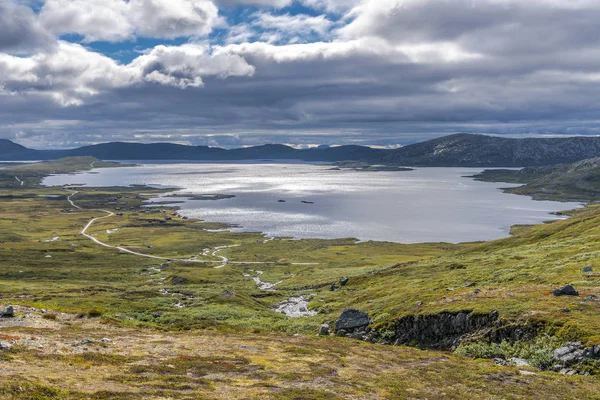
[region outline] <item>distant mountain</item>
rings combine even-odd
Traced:
[[[533,167],[524,168],[520,170],[507,170],[503,169],[493,170],[487,170],[475,176],[477,180],[492,182],[520,183],[525,185],[515,188],[505,189],[506,192],[531,196],[536,200],[583,201],[600,201],[600,158],[593,158],[569,164],[561,164],[553,166]]]
[[[551,165],[561,163],[569,163],[584,159],[600,156],[600,137],[589,137],[581,136],[562,138],[531,138],[519,139],[470,134],[456,134],[404,147],[393,151],[383,159],[387,163],[414,166],[460,166],[483,167],[517,167]]]
[[[342,161],[356,161],[377,164],[412,166],[506,167],[518,167],[552,165],[559,163],[568,163],[600,156],[600,137],[537,138],[517,139],[471,134],[456,134],[391,150],[377,149],[361,146],[320,147],[308,149],[296,149],[285,145],[273,144],[229,150],[204,146],[189,146],[166,143],[145,144],[116,142],[87,146],[69,150],[38,150],[28,149],[7,140],[0,140],[0,160],[45,160],[76,156],[91,156],[106,160],[179,160],[202,161],[251,160],[295,160],[337,162]]]
[[[29,150],[25,147],[15,143],[9,140],[4,139],[0,139],[0,155],[7,154],[12,154],[26,151]]]

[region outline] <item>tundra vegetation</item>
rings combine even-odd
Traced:
[[[0,319],[0,393],[3,398],[60,399],[272,398],[276,399],[463,398],[466,392],[473,398],[596,398],[600,392],[599,365],[593,356],[567,369],[574,375],[554,373],[556,350],[574,342],[587,351],[600,344],[600,206],[593,203],[580,210],[567,212],[570,218],[536,226],[516,226],[509,238],[484,243],[446,244],[357,243],[353,238],[333,240],[271,240],[258,233],[231,233],[223,225],[182,218],[168,207],[143,208],[144,201],[166,191],[150,187],[78,188],[42,187],[39,182],[44,175],[113,166],[87,156],[37,164],[9,166],[0,170],[0,306],[14,305],[14,316]],[[347,307],[365,311],[372,320],[366,340],[316,335],[323,323],[332,326]],[[420,318],[437,323],[436,316],[450,316],[454,337],[442,344],[418,338],[436,338],[421,331],[404,337],[400,327],[417,329]],[[281,302],[302,295],[314,315],[295,319],[274,311]],[[555,296],[552,291],[571,283],[579,296]],[[98,245],[80,232],[94,218],[99,218],[85,232],[110,247]],[[122,251],[115,247],[154,257],[143,257]],[[484,316],[472,324],[469,316]],[[481,329],[460,331],[472,325]]]

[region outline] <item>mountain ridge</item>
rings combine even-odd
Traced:
[[[377,149],[369,147],[353,145],[299,149],[280,144],[270,144],[226,150],[222,148],[203,146],[192,146],[169,143],[150,143],[112,142],[86,146],[65,150],[40,150],[30,149],[5,139],[0,140],[0,159],[5,161],[48,160],[76,156],[90,156],[107,160],[169,160],[202,161],[230,161],[266,159],[334,162],[355,161],[377,164],[432,167],[520,167],[539,166],[570,163],[600,156],[600,137],[588,136],[577,136],[562,138],[508,138],[475,134],[455,134],[401,147],[397,149]]]

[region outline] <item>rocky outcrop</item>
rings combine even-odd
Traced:
[[[577,374],[577,366],[589,359],[600,359],[600,345],[587,348],[580,342],[567,342],[561,347],[555,350],[552,355],[556,364],[552,368],[553,371],[565,374]]]
[[[440,349],[450,349],[454,348],[466,337],[474,334],[488,331],[496,325],[498,320],[498,312],[496,311],[486,314],[474,313],[470,310],[457,312],[443,312],[438,314],[428,315],[407,316],[396,321],[393,327],[394,335],[392,339],[388,341],[395,345],[400,345],[415,344],[422,347]]]

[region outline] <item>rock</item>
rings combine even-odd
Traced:
[[[582,270],[583,273],[589,273],[593,272],[593,268],[592,267],[588,265],[589,266],[584,267]]]
[[[572,285],[567,285],[562,288],[557,289],[553,291],[553,295],[556,296],[579,296],[579,295],[578,291],[574,289]]]
[[[520,370],[519,373],[522,375],[537,375],[537,374],[531,371],[524,370]]]
[[[370,318],[368,314],[364,312],[354,309],[346,309],[340,316],[336,322],[335,329],[336,333],[342,330],[353,332],[357,330],[362,330],[362,328],[366,328],[370,323]]]
[[[418,307],[419,307],[423,306],[423,302],[420,301],[414,304]]]
[[[170,283],[173,285],[181,285],[186,284],[190,281],[186,278],[182,277],[174,277],[171,281]]]
[[[321,336],[329,336],[330,332],[330,328],[328,324],[322,324],[319,329],[318,335]]]
[[[0,341],[0,351],[3,350],[8,350],[12,349],[12,344],[8,343],[9,342]]]
[[[475,313],[469,310],[457,312],[445,312],[429,315],[410,315],[396,320],[391,330],[395,333],[393,337],[385,340],[396,345],[403,345],[413,343],[417,343],[423,347],[439,349],[453,349],[460,342],[461,338],[478,332],[489,331],[495,324],[498,320],[498,312],[494,312],[483,314]],[[492,330],[493,333],[498,330]]]
[[[362,340],[365,336],[365,332],[363,331],[358,331],[353,333],[349,336],[353,339]]]
[[[349,282],[349,278],[345,277],[340,279],[340,284],[341,286],[345,286]]]
[[[564,368],[559,371],[560,374],[571,375],[575,375],[576,373],[576,371],[566,368]]]
[[[502,366],[506,366],[508,365],[508,361],[502,358],[493,358],[492,361],[497,365]]]
[[[5,307],[0,315],[0,317],[9,318],[15,317],[14,316],[14,310],[13,306],[9,305],[10,306]]]
[[[338,288],[334,282],[330,287],[330,291],[336,291]]]
[[[81,343],[84,344],[90,344],[94,342],[92,340],[88,338],[83,338],[85,339],[82,339]]]
[[[563,308],[562,311],[566,313],[570,313],[572,311],[568,308]]]
[[[581,342],[567,342],[564,346],[554,350],[553,354],[553,358],[561,365],[567,367],[581,362],[584,358],[584,349]]]
[[[107,338],[102,338],[101,341],[103,343],[108,343],[112,342],[111,339]]]
[[[526,367],[531,366],[527,360],[520,358],[511,358],[509,359],[510,363],[511,363],[519,367]]]

